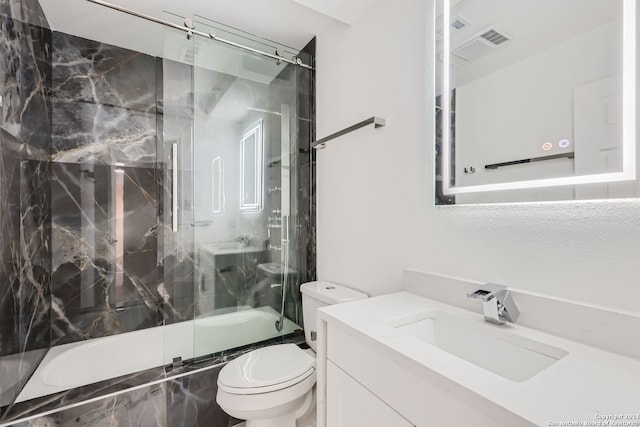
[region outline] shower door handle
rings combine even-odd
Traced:
[[[172,231],[177,233],[178,229],[178,144],[173,142],[172,147],[172,210]]]

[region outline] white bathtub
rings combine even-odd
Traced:
[[[16,400],[20,402],[121,376],[168,364],[177,356],[185,360],[249,344],[287,334],[301,329],[287,318],[282,332],[276,332],[275,323],[280,314],[270,307],[255,308],[159,327],[52,347],[48,352]]]
[[[17,388],[20,384],[21,379],[27,374],[32,365],[31,361],[27,358],[23,358],[21,354],[17,354],[0,358],[0,407],[10,404],[12,398],[18,390]]]

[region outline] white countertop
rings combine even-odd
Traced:
[[[337,322],[371,338],[382,352],[400,355],[463,386],[502,407],[537,425],[548,426],[564,423],[584,423],[567,425],[615,425],[640,426],[640,360],[609,352],[517,325],[510,324],[499,326],[486,323],[481,315],[406,292],[400,292],[364,300],[325,307],[319,310],[319,316],[330,324]],[[441,310],[484,325],[489,328],[499,328],[511,334],[524,337],[563,349],[568,352],[566,356],[526,381],[518,382],[509,380],[419,340],[400,336],[388,323],[396,319],[418,314],[428,310]],[[627,339],[640,339],[640,331],[630,331]],[[607,416],[628,416],[615,421]]]

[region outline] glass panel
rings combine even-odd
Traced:
[[[195,357],[202,356],[288,334],[300,329],[295,316],[299,311],[297,272],[291,266],[292,257],[289,232],[293,227],[290,215],[289,167],[292,154],[292,130],[296,123],[291,111],[296,101],[296,68],[215,41],[195,37],[196,51],[194,69],[194,133],[193,137],[194,199],[194,256],[197,261],[195,275]],[[262,43],[199,18],[195,20],[199,31],[214,32],[220,37],[248,44]],[[284,307],[295,314],[289,318],[283,314],[283,300],[288,300]],[[261,45],[261,49],[273,52],[275,48]]]
[[[162,189],[161,224],[163,249],[157,264],[162,267],[163,279],[159,284],[159,290],[164,300],[164,363],[168,364],[178,357],[187,360],[193,358],[194,274],[194,197],[193,186],[194,182],[192,144],[193,124],[193,58],[195,49],[194,40],[188,39],[185,32],[164,28],[165,50],[162,61],[162,79],[159,91],[163,108],[159,131],[162,135],[158,148],[158,155],[162,160]],[[166,14],[163,18],[181,25],[184,18]]]

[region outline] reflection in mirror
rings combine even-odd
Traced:
[[[216,214],[220,214],[224,213],[224,194],[223,171],[223,165],[222,158],[218,156],[212,160],[212,213]]]
[[[442,0],[436,26],[437,61],[436,108],[436,152],[438,157],[436,199],[437,204],[580,199],[640,196],[640,187],[636,182],[635,91],[636,71],[636,19],[635,0]]]
[[[262,209],[263,191],[263,153],[262,120],[260,120],[248,128],[243,134],[241,141],[241,209],[244,211],[259,211]]]

